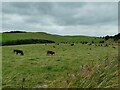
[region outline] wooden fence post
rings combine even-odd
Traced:
[[[22,90],[24,90],[24,86],[25,78],[23,78],[22,83]]]

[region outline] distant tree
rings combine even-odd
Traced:
[[[118,40],[119,38],[120,40],[120,33],[116,34],[118,35],[113,36],[114,41]]]
[[[9,32],[3,32],[6,33],[27,33],[24,31],[11,31]]]
[[[107,36],[104,37],[105,40],[107,40],[111,37],[107,35]]]
[[[5,45],[14,45],[27,44],[35,44],[40,43],[38,44],[47,43],[56,43],[53,41],[49,40],[35,39],[26,39],[22,40],[16,40],[3,42],[2,43],[3,47]]]

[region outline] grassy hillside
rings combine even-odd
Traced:
[[[42,44],[20,45],[10,46],[2,46],[3,51],[2,62],[2,72],[3,76],[2,79],[3,79],[2,83],[3,87],[20,88],[21,88],[22,79],[25,78],[25,87],[28,88],[61,88],[59,87],[66,88],[114,88],[118,87],[118,64],[117,57],[118,53],[118,49],[117,45],[116,48],[112,48],[112,46],[107,47],[91,45],[85,45],[78,43],[80,44],[76,44],[73,46],[68,45],[70,44],[59,44],[61,45],[50,44],[46,45]],[[19,49],[24,51],[24,55],[23,56],[14,54],[13,51],[15,49]],[[55,55],[46,55],[47,50],[50,50],[55,51]],[[55,46],[55,48],[52,47]]]
[[[21,88],[22,79],[25,78],[25,88],[61,88],[59,87],[66,88],[117,88],[118,86],[118,60],[117,62],[118,54],[118,47],[117,45],[109,44],[110,42],[114,42],[110,40],[110,39],[103,44],[81,44],[80,42],[90,42],[94,41],[95,43],[99,43],[99,42],[104,39],[101,38],[84,36],[65,36],[53,35],[41,32],[37,33],[29,32],[25,33],[6,33],[0,34],[1,37],[2,35],[2,42],[5,42],[13,40],[39,39],[50,40],[54,41],[60,45],[54,44],[56,43],[48,44],[32,44],[22,45],[4,46],[0,46],[2,49],[2,61],[0,64],[2,63],[2,87],[5,88]],[[15,49],[23,50],[24,54],[23,56],[19,55],[17,55],[12,51]],[[55,52],[55,55],[47,55],[47,50],[51,50]],[[68,43],[72,43],[75,42],[75,45],[72,46]],[[60,42],[69,42],[65,44],[63,43],[58,43]],[[106,47],[106,43],[108,43],[107,45]]]
[[[51,40],[57,42],[86,42],[86,41],[91,43],[93,41],[97,43],[103,39],[95,37],[81,36],[63,36],[48,34],[49,33],[38,32],[34,33],[36,32],[28,32],[26,33],[3,33],[2,36],[2,42],[4,42],[12,40],[19,40],[23,39],[21,40],[26,39],[40,39]]]

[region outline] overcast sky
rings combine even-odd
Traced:
[[[16,30],[20,30],[34,32],[47,32],[52,34],[65,35],[83,35],[96,36],[100,36],[113,35],[118,33],[118,3],[116,2],[72,2],[4,2],[2,5],[2,12],[3,18],[2,16],[3,21],[2,25],[3,31]]]

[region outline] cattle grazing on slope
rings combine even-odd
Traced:
[[[23,55],[24,55],[23,51],[21,50],[14,50],[14,54],[15,52],[18,56],[18,54]]]
[[[53,51],[47,51],[47,55],[54,55],[56,53]]]

